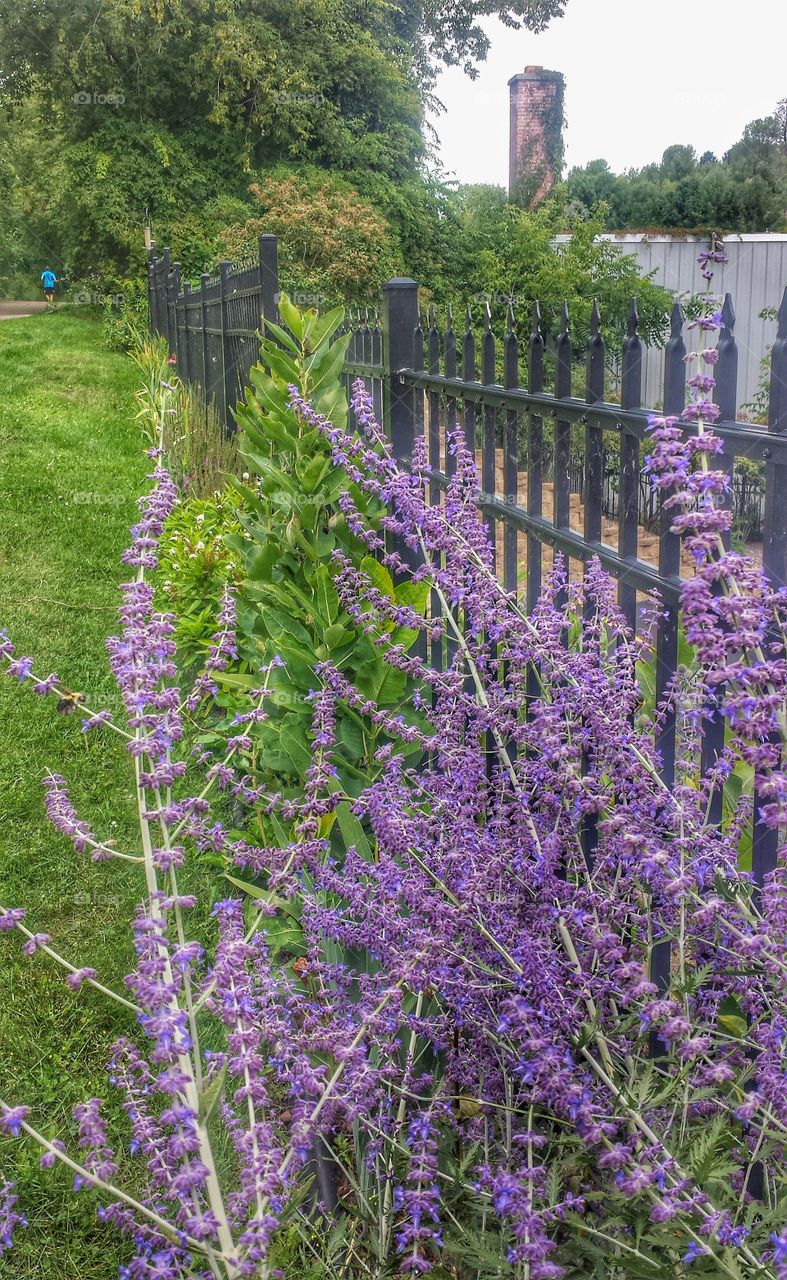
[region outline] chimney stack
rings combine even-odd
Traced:
[[[520,193],[524,204],[532,208],[546,196],[561,172],[564,80],[562,74],[539,66],[529,66],[509,80],[510,108],[509,195],[513,197]]]

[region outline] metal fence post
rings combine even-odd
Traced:
[[[184,382],[189,385],[193,382],[193,375],[191,353],[191,332],[189,322],[189,306],[191,291],[191,284],[187,280],[183,286],[183,332],[184,360],[180,375]]]
[[[279,296],[278,262],[278,243],[276,235],[264,234],[259,239],[260,285],[261,327],[264,337],[264,322],[269,321],[279,324],[278,300]]]
[[[233,392],[234,385],[231,337],[229,331],[229,320],[228,277],[233,264],[227,260],[222,260],[219,265],[219,280],[220,320],[222,351],[222,401],[223,405],[222,422],[225,434],[231,431],[230,407],[235,399]]]
[[[170,351],[174,353],[176,360],[176,366],[179,370],[181,359],[179,323],[178,316],[179,306],[181,264],[177,261],[172,267],[171,283],[172,303],[172,317],[170,341]]]
[[[200,326],[201,348],[202,392],[206,405],[209,399],[209,349],[207,329],[207,291],[209,275],[203,272],[200,277]]]
[[[383,287],[384,300],[383,347],[383,423],[397,462],[410,464],[415,436],[414,390],[400,382],[396,375],[399,370],[413,368],[414,334],[419,322],[418,307],[418,286],[411,278],[395,278],[387,281]]]
[[[765,505],[763,527],[763,568],[774,588],[784,587],[787,580],[787,465],[774,459],[770,450],[766,450]],[[785,288],[778,316],[777,336],[771,351],[768,427],[769,434],[782,436],[787,434],[787,288]],[[761,886],[765,876],[775,869],[777,857],[778,831],[765,827],[760,823],[755,823],[753,834],[752,872],[757,885]]]
[[[170,287],[169,280],[171,268],[171,256],[169,247],[165,247],[161,261],[163,318],[164,323],[160,330],[167,341],[168,349],[171,351],[169,307],[169,293]]]
[[[155,334],[157,331],[157,324],[155,310],[155,296],[156,280],[155,276],[156,266],[156,248],[155,243],[152,243],[148,252],[147,276],[148,290],[149,325],[151,332]]]
[[[638,550],[639,491],[640,461],[639,440],[633,435],[621,429],[620,452],[619,493],[618,551],[622,561],[636,561]],[[636,300],[632,299],[629,310],[626,337],[623,342],[621,392],[621,408],[627,410],[640,408],[642,377],[642,343],[639,333],[639,315]],[[636,631],[637,615],[637,588],[622,575],[619,585],[619,601],[621,609],[632,631]]]

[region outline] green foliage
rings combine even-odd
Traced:
[[[361,509],[374,516],[370,501],[332,460],[329,446],[318,430],[304,426],[289,407],[288,385],[295,384],[315,408],[338,426],[346,426],[348,408],[340,374],[348,337],[335,337],[343,316],[340,309],[318,318],[315,310],[301,311],[284,300],[280,309],[288,330],[275,328],[262,345],[262,363],[252,371],[252,385],[236,415],[242,431],[240,449],[250,473],[258,477],[256,486],[235,483],[244,505],[239,517],[244,533],[226,541],[240,556],[244,577],[239,594],[239,631],[245,638],[244,655],[252,672],[268,665],[274,657],[284,663],[270,672],[269,720],[255,728],[257,752],[266,769],[292,785],[302,779],[311,762],[311,690],[320,687],[314,664],[330,659],[363,694],[390,710],[402,710],[410,692],[407,678],[384,662],[371,637],[360,633],[340,603],[334,582],[333,551],[341,551],[364,571],[378,589],[395,600],[423,609],[426,598],[416,600],[409,585],[395,586],[387,570],[370,557],[348,527],[338,504],[341,493],[349,490]],[[381,739],[379,730],[348,708],[342,714],[339,729],[340,752],[336,759],[340,784],[353,796],[368,777]],[[408,646],[415,637],[393,631],[390,639]],[[228,695],[227,708],[236,709],[232,694]],[[259,676],[251,675],[251,685],[259,685]]]
[[[185,498],[178,504],[168,520],[162,542],[158,576],[159,588],[164,599],[164,607],[175,614],[178,665],[186,674],[203,666],[214,631],[224,587],[238,583],[241,575],[237,553],[230,546],[227,540],[241,532],[235,503],[225,494],[205,498]]]
[[[608,229],[713,229],[740,232],[772,231],[784,229],[787,206],[787,98],[778,104],[773,116],[747,124],[742,137],[720,161],[708,151],[698,158],[692,147],[675,145],[666,149],[660,162],[616,176],[601,158],[569,172],[565,185],[565,197],[575,219],[580,220],[603,207]]]
[[[330,659],[367,699],[415,724],[419,713],[407,707],[412,683],[382,659],[381,644],[394,643],[408,649],[417,638],[414,629],[379,624],[376,635],[363,634],[339,603],[331,554],[340,549],[391,601],[423,613],[429,584],[397,584],[350,531],[338,502],[343,491],[350,490],[359,506],[374,518],[370,501],[332,461],[329,445],[316,429],[306,428],[289,406],[289,384],[298,385],[314,406],[338,425],[346,425],[348,408],[340,374],[348,338],[336,336],[344,315],[340,308],[319,317],[315,310],[300,311],[284,297],[279,301],[284,327],[271,326],[244,402],[236,410],[244,471],[223,494],[180,502],[166,528],[157,583],[167,607],[176,612],[178,659],[186,673],[195,671],[216,632],[221,597],[227,583],[237,587],[239,660],[216,677],[220,687],[215,707],[198,714],[204,744],[211,749],[238,732],[234,717],[258,704],[249,694],[263,683],[260,671],[276,661],[268,676],[267,720],[247,726],[254,748],[237,760],[239,770],[272,790],[299,793],[312,762],[312,691],[320,686],[315,664]],[[350,796],[358,793],[375,769],[374,753],[386,739],[380,728],[347,707],[339,720],[338,782]],[[339,806],[335,834],[340,850],[351,843],[370,854],[363,829],[346,806]],[[287,842],[288,834],[277,821],[251,813],[248,822],[264,840]],[[296,953],[298,926],[284,918],[278,945]],[[136,358],[155,377],[157,350],[154,346]],[[260,897],[261,886],[237,884],[252,897]]]
[[[168,244],[188,275],[212,267],[223,227],[241,224],[255,212],[247,187],[275,167],[316,168],[348,179],[365,197],[377,183],[388,192],[375,206],[384,217],[405,198],[400,225],[404,250],[412,245],[415,213],[422,220],[427,182],[420,177],[428,149],[422,127],[437,62],[462,63],[470,73],[489,45],[479,18],[498,12],[508,24],[539,30],[563,11],[565,0],[427,0],[390,4],[383,0],[173,0],[118,0],[96,7],[91,0],[9,0],[0,9],[0,277],[22,294],[38,280],[42,253],[73,278],[98,274],[107,293],[144,266],[141,228],[150,217],[158,244]],[[429,239],[440,238],[438,223],[428,213]]]
[[[147,280],[139,278],[127,280],[122,291],[113,297],[106,297],[103,309],[103,328],[105,342],[109,349],[129,353],[139,348],[149,331],[150,320],[147,293]]]
[[[605,332],[613,346],[619,346],[625,331],[631,297],[637,298],[640,315],[640,331],[646,342],[659,342],[664,336],[671,298],[649,278],[642,278],[633,259],[611,243],[597,239],[603,225],[597,218],[578,225],[568,241],[555,244],[555,238],[565,227],[565,212],[559,198],[548,202],[529,212],[509,203],[502,188],[476,187],[464,189],[462,221],[476,267],[474,290],[478,300],[491,299],[502,321],[509,299],[523,333],[529,333],[530,310],[535,299],[541,302],[542,321],[547,335],[558,331],[563,301],[568,303],[576,349],[583,355],[594,298],[600,302]]]
[[[343,179],[312,169],[298,173],[272,174],[250,187],[260,210],[255,216],[225,229],[222,240],[227,256],[235,261],[257,253],[258,236],[264,232],[279,235],[281,283],[294,296],[313,295],[307,300],[324,306],[339,300],[365,300],[377,292],[384,281],[399,270],[394,237],[388,222]]]

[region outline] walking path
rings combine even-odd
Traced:
[[[0,300],[0,320],[27,317],[45,310],[47,304],[44,300],[26,301]]]

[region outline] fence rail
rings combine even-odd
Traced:
[[[426,432],[436,501],[455,464],[446,438],[457,426],[478,461],[482,491],[479,500],[495,546],[499,576],[507,590],[521,590],[529,609],[535,607],[550,553],[562,552],[575,573],[593,555],[617,578],[620,606],[634,628],[644,593],[659,592],[664,613],[656,637],[656,694],[663,695],[677,670],[681,580],[691,569],[682,562],[679,538],[671,532],[669,514],[659,510],[640,466],[649,410],[642,404],[643,347],[635,302],[631,307],[622,356],[620,404],[605,401],[606,355],[600,312],[594,307],[585,361],[585,396],[572,396],[572,374],[576,365],[567,308],[556,343],[554,394],[545,390],[545,342],[537,303],[525,338],[518,335],[512,313],[503,342],[492,332],[488,312],[477,330],[469,308],[463,332],[438,328],[433,313],[425,324],[419,312],[418,287],[411,279],[394,279],[384,285],[382,318],[352,316],[344,378],[348,391],[355,377],[365,381],[399,461],[408,464],[416,436]],[[151,250],[149,269],[151,326],[167,339],[184,381],[199,385],[228,431],[232,426],[231,409],[241,395],[258,354],[259,333],[266,320],[278,320],[277,242],[274,236],[262,236],[258,261],[237,266],[223,261],[217,277],[202,275],[198,291],[182,281],[178,264]],[[721,416],[714,428],[725,446],[716,463],[732,475],[730,501],[740,522],[762,538],[762,567],[774,583],[785,584],[787,564],[787,292],[785,288],[771,360],[769,421],[762,427],[736,421],[738,356],[732,298],[725,296],[714,396]],[[677,301],[672,312],[660,411],[681,418],[686,405],[687,372],[683,314]],[[777,834],[753,824],[753,874],[758,883],[775,864]],[[659,743],[664,780],[674,783],[676,724],[667,714]],[[704,725],[703,768],[709,769],[723,746],[724,726],[718,718]],[[669,965],[668,949],[656,956],[655,979],[665,983]],[[713,795],[713,818],[721,818],[723,797],[720,789]]]

